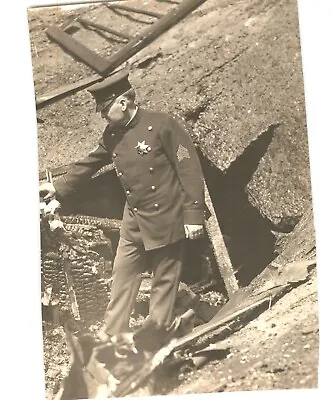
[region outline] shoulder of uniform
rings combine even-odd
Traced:
[[[146,118],[149,118],[155,120],[166,119],[170,117],[169,114],[165,113],[166,112],[155,111],[151,110],[141,109],[142,113],[144,114]]]

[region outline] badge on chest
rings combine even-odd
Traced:
[[[141,141],[143,142],[138,141],[138,143],[135,147],[135,148],[140,156],[142,156],[149,153],[152,150],[150,145],[147,144],[145,140]]]

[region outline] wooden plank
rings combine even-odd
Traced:
[[[139,14],[142,14],[150,16],[157,18],[160,18],[164,16],[165,15],[157,12],[141,9],[136,8],[124,5],[116,4],[106,4],[106,6],[110,9],[116,9],[131,12]]]
[[[289,291],[293,286],[287,283],[286,285],[275,287],[257,296],[248,299],[247,303],[240,307],[240,306],[232,312],[232,307],[227,313],[224,307],[218,312],[214,318],[205,324],[197,326],[192,332],[178,339],[174,347],[174,350],[178,350],[191,344],[199,338],[211,332],[224,327],[234,322],[241,323],[241,321],[249,321],[250,319],[249,315],[252,315],[256,310],[264,305],[269,307],[271,303],[276,301],[276,299],[281,297]]]
[[[81,43],[68,34],[60,28],[55,26],[50,26],[46,31],[46,32],[50,39],[54,41],[63,47],[67,51],[72,55],[82,61],[93,69],[98,73],[102,73],[106,69],[109,67],[109,62],[100,56],[95,52],[89,49]]]
[[[77,92],[86,88],[103,79],[102,76],[95,74],[91,76],[74,83],[69,84],[62,86],[59,88],[45,93],[41,95],[36,97],[36,106],[37,110],[42,108],[49,104],[62,99],[70,95],[77,93]]]
[[[205,184],[205,202],[211,214],[207,221],[205,221],[205,225],[207,233],[212,244],[215,257],[220,274],[224,282],[227,293],[229,297],[237,291],[239,287],[227,249],[222,234],[213,205],[206,183]]]
[[[111,28],[105,26],[88,20],[80,17],[76,20],[84,26],[88,26],[91,27],[110,33],[114,35],[122,38],[126,40],[129,40],[133,38],[129,35],[115,30]]]

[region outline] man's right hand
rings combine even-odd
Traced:
[[[43,197],[44,200],[50,199],[55,196],[56,190],[53,184],[49,182],[45,182],[39,186],[39,193],[44,196]]]

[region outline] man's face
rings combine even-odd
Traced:
[[[126,102],[118,98],[109,106],[102,110],[101,113],[101,117],[106,120],[109,124],[114,125],[118,125],[125,121],[127,116],[126,113],[127,108],[125,103]]]

